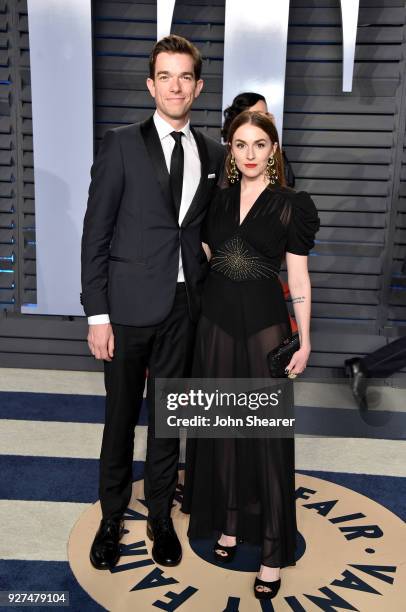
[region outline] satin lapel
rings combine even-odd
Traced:
[[[159,183],[164,199],[171,211],[176,217],[171,195],[170,182],[170,177],[168,172],[164,155],[160,140],[152,116],[140,124],[141,133],[152,164],[155,171],[155,175]]]
[[[201,207],[205,205],[205,198],[207,190],[208,182],[209,163],[207,147],[203,135],[191,127],[191,130],[195,139],[197,146],[201,163],[201,174],[200,181],[190,206],[181,224],[182,227],[188,224],[196,215],[199,211]]]

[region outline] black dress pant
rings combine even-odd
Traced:
[[[104,518],[120,518],[130,502],[132,487],[132,468],[134,444],[134,429],[138,421],[142,402],[147,368],[149,372],[147,382],[148,426],[147,453],[144,478],[145,496],[150,518],[167,517],[170,513],[177,483],[179,452],[179,439],[156,439],[154,435],[154,378],[184,377],[188,374],[187,368],[191,362],[195,327],[189,316],[185,284],[178,283],[173,307],[168,317],[159,325],[140,327],[112,324],[115,341],[114,356],[111,362],[104,361],[106,396],[106,413],[100,460],[100,499]]]
[[[372,353],[361,359],[362,366],[366,370],[368,377],[375,378],[386,377],[391,375],[400,370],[406,366],[406,336],[398,339],[380,348]]]

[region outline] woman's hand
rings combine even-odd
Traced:
[[[300,349],[293,354],[291,360],[287,366],[286,371],[290,374],[295,374],[297,375],[302,373],[305,369],[310,355],[311,349],[310,345],[306,345],[301,347]]]

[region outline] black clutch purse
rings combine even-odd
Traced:
[[[270,352],[267,357],[269,371],[272,378],[280,378],[287,377],[285,370],[291,359],[293,354],[300,349],[299,334],[294,334],[291,338],[287,338],[277,347]]]

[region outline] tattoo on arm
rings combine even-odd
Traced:
[[[305,296],[302,296],[298,297],[292,298],[292,304],[299,303],[303,303],[305,300]]]

